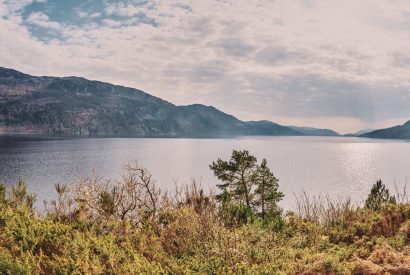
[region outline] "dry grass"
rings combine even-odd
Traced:
[[[344,198],[340,197],[335,199],[330,198],[327,194],[326,196],[318,195],[310,196],[304,191],[299,194],[294,194],[296,206],[297,215],[303,219],[309,221],[316,222],[328,226],[332,226],[340,224],[344,224],[350,213],[358,207],[352,203],[350,198]]]
[[[56,185],[57,199],[47,204],[46,216],[33,215],[33,209],[27,209],[26,196],[30,196],[21,185],[18,200],[15,196],[0,198],[0,274],[22,269],[18,274],[251,274],[410,274],[410,205],[403,200],[397,204],[387,204],[377,211],[353,204],[349,198],[332,199],[328,196],[310,196],[305,192],[295,196],[296,212],[288,215],[284,220],[281,214],[278,218],[283,226],[274,226],[274,220],[269,225],[257,219],[243,224],[228,225],[225,219],[228,212],[223,212],[214,195],[205,193],[200,183],[194,180],[191,184],[177,187],[172,194],[160,192],[149,172],[135,164],[126,167],[122,181],[109,181],[98,177],[82,178],[74,186]]]
[[[406,204],[410,202],[409,197],[409,195],[407,191],[407,178],[406,180],[402,187],[400,188],[396,183],[396,182],[394,183],[395,189],[395,196],[397,203],[402,204]]]
[[[409,251],[398,252],[388,245],[384,244],[375,249],[367,259],[356,259],[355,273],[360,274],[392,274],[403,275],[410,274],[410,258]]]

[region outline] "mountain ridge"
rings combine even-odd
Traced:
[[[376,130],[360,135],[360,137],[372,138],[389,139],[410,139],[410,120],[401,125]]]
[[[281,136],[352,136],[371,138],[400,139],[410,139],[410,120],[402,125],[376,130],[363,130],[353,134],[342,135],[330,129],[295,126],[286,126],[266,120],[254,121],[243,121],[214,107],[196,103],[187,105],[177,105],[138,89],[96,80],[90,80],[83,77],[71,76],[58,77],[52,76],[34,76],[12,69],[0,67],[0,134],[34,134],[57,137],[230,137],[250,135]]]
[[[218,137],[248,135],[304,135],[288,127],[267,121],[249,122],[243,121],[212,106],[196,104],[178,106],[138,89],[108,83],[75,76],[62,77],[44,76],[34,76],[20,72],[14,69],[0,68],[0,133],[6,134],[10,133],[39,134],[62,137]]]
[[[330,129],[317,128],[313,127],[292,126],[291,126],[287,126],[306,135],[311,136],[340,136],[340,134]]]

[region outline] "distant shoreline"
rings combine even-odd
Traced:
[[[221,136],[172,136],[168,135],[160,136],[156,135],[136,136],[72,136],[54,136],[42,134],[24,133],[0,133],[0,139],[8,138],[30,140],[54,140],[77,139],[233,139],[254,138],[258,138],[292,137],[309,137],[332,138],[358,138],[368,140],[385,140],[410,142],[410,139],[379,138],[375,138],[362,136],[346,135],[331,136],[323,135],[243,135]]]

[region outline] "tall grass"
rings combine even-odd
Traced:
[[[35,215],[31,203],[34,197],[28,193],[22,180],[7,197],[0,183],[0,274],[353,274],[410,274],[410,207],[405,187],[397,193],[397,204],[387,204],[377,211],[355,204],[348,198],[333,198],[321,195],[295,194],[295,213],[285,218],[279,212],[280,226],[264,223],[257,219],[240,224],[227,222],[235,213],[224,211],[212,192],[204,192],[201,182],[194,180],[189,184],[177,186],[173,192],[165,192],[159,189],[151,174],[137,164],[125,166],[124,175],[118,182],[94,176],[79,178],[74,185],[56,184],[57,198],[47,203],[45,216]]]
[[[408,181],[406,177],[405,183],[402,185],[401,189],[398,184],[394,183],[395,191],[395,196],[397,203],[401,204],[405,204],[410,202],[409,197],[409,195],[407,191],[407,185]]]
[[[305,220],[315,222],[327,226],[336,226],[334,225],[344,224],[350,213],[354,211],[358,206],[352,203],[351,199],[347,197],[330,198],[329,195],[324,196],[319,194],[320,195],[309,195],[304,191],[298,194],[294,194],[295,202],[295,209],[298,216]]]

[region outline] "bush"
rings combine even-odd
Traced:
[[[393,204],[397,202],[394,196],[391,196],[389,191],[386,187],[382,182],[381,180],[378,180],[372,187],[369,195],[365,202],[365,206],[370,209],[377,211],[381,209],[384,205],[391,203]]]
[[[21,274],[29,274],[25,268],[14,260],[13,257],[6,253],[0,251],[0,274],[18,275]]]
[[[189,186],[178,189],[174,195],[166,194],[155,188],[154,181],[146,170],[126,170],[122,181],[113,182],[95,177],[80,180],[74,188],[62,184],[56,185],[57,199],[50,202],[45,215],[38,215],[27,202],[27,192],[21,180],[12,190],[11,194],[0,193],[3,202],[0,206],[0,274],[193,274],[340,274],[389,272],[393,274],[407,274],[410,269],[409,247],[410,203],[395,204],[387,203],[380,208],[353,207],[348,199],[332,200],[328,198],[310,197],[304,193],[298,197],[298,213],[289,212],[284,218],[280,211],[268,219],[263,219],[257,209],[229,200],[218,202],[213,194],[205,194],[200,186],[194,182]]]
[[[5,184],[4,184],[0,182],[0,205],[3,204],[7,203],[6,202],[6,188]]]

